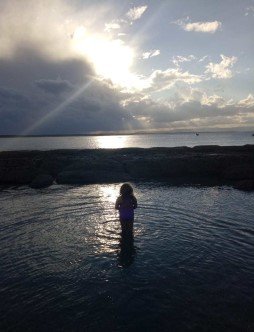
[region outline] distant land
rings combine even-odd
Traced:
[[[80,137],[85,136],[83,137],[90,136],[106,136],[129,135],[150,135],[173,134],[181,134],[210,133],[214,133],[218,132],[223,133],[223,132],[228,133],[233,132],[231,133],[238,132],[247,132],[254,133],[254,129],[249,129],[251,128],[246,129],[240,128],[241,129],[236,128],[226,129],[219,129],[219,128],[215,130],[209,129],[211,130],[194,130],[194,129],[190,131],[183,130],[171,131],[144,131],[122,132],[98,132],[86,133],[64,134],[34,134],[24,135],[20,134],[12,135],[1,135],[0,133],[0,138],[4,138],[27,137]]]

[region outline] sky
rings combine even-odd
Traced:
[[[21,135],[113,133],[189,131],[254,130],[254,0],[149,0],[145,1],[105,0],[0,0],[0,135]]]

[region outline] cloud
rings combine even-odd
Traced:
[[[144,6],[134,7],[129,10],[126,14],[127,17],[132,21],[134,21],[140,19],[144,12],[146,11],[147,7],[145,4]]]
[[[185,57],[183,56],[174,56],[172,62],[178,67],[179,67],[179,63],[188,62],[189,62],[196,59],[197,58],[193,55],[190,55]]]
[[[253,16],[254,16],[254,6],[249,6],[251,7],[247,7],[245,11],[245,16],[250,16],[248,15]]]
[[[254,96],[251,94],[249,94],[247,98],[240,100],[238,104],[240,107],[249,108],[254,107]]]
[[[208,55],[207,55],[203,56],[203,57],[199,59],[199,62],[203,62],[204,61],[208,58]]]
[[[203,93],[201,99],[200,97],[200,101],[201,105],[211,106],[215,105],[218,108],[223,108],[227,106],[231,105],[231,100],[229,101],[227,101],[222,97],[215,94],[216,95],[211,95],[209,96],[205,93]]]
[[[98,80],[91,66],[84,59],[80,60],[74,59],[54,61],[50,58],[46,58],[40,53],[23,45],[22,50],[17,50],[15,58],[5,59],[0,59],[0,109],[0,134],[60,134],[83,133],[98,131],[126,130],[131,127],[139,127],[139,122],[133,118],[131,114],[125,111],[121,105],[122,95],[110,82]]]
[[[144,6],[140,6],[131,8],[125,15],[125,18],[121,18],[115,19],[108,23],[105,23],[105,27],[104,31],[110,32],[113,30],[119,29],[122,27],[131,25],[133,22],[141,18],[141,17],[144,13],[146,11],[147,7],[145,4]],[[127,16],[127,20],[126,18]]]
[[[158,50],[151,50],[147,52],[145,52],[142,54],[142,58],[145,59],[146,59],[160,55],[160,50],[156,49]]]
[[[10,129],[14,124],[18,131],[22,130],[23,126],[27,124],[27,121],[31,121],[32,117],[28,115],[28,119],[26,120],[24,116],[24,111],[27,114],[31,114],[32,110],[32,104],[28,97],[24,95],[18,91],[11,89],[0,87],[0,116],[1,120],[0,125],[0,133],[5,134],[10,134]]]
[[[23,10],[21,2],[14,0],[5,2],[0,13],[0,26],[1,30],[0,41],[0,118],[0,134],[19,134],[23,133],[36,134],[55,134],[84,133],[98,131],[126,130],[133,127],[139,127],[138,121],[133,118],[131,114],[124,110],[121,104],[123,94],[110,82],[98,77],[90,60],[84,53],[78,53],[74,48],[76,39],[86,37],[89,32],[89,26],[93,20],[92,9],[87,7],[85,11],[77,12],[63,1],[59,0],[46,0],[41,3],[28,0],[27,9]],[[102,36],[97,34],[97,38],[102,38]]]
[[[193,130],[193,128],[215,128],[240,127],[244,128],[254,124],[254,106],[250,109],[244,107],[240,110],[237,102],[233,103],[229,100],[227,101],[222,97],[214,95],[210,96],[200,90],[190,98],[186,99],[179,97],[174,97],[175,102],[167,101],[156,101],[148,97],[136,97],[131,98],[126,102],[125,107],[136,119],[144,123],[146,128],[154,128],[167,131],[171,129],[177,130],[182,129],[189,130]]]
[[[105,23],[105,28],[104,30],[108,32],[112,31],[110,30],[120,29],[121,27],[121,26],[118,22],[114,21],[113,21],[109,23]]]
[[[0,87],[0,98],[1,102],[0,107],[3,109],[5,106],[5,104],[11,105],[11,104],[15,105],[19,104],[23,106],[27,106],[29,103],[28,99],[25,97],[20,93],[15,90],[10,88],[10,89],[2,87]]]
[[[17,45],[28,44],[35,46],[43,53],[53,58],[68,58],[70,55],[70,50],[67,46],[70,41],[68,37],[68,33],[71,34],[72,28],[70,23],[69,25],[63,23],[65,19],[66,14],[71,16],[71,9],[62,1],[52,1],[46,0],[42,2],[37,2],[29,0],[26,2],[26,6],[25,10],[23,1],[13,0],[11,1],[3,0],[3,5],[1,2],[0,25],[0,58],[10,57],[15,55]]]
[[[200,22],[188,23],[183,27],[185,31],[191,31],[207,33],[215,33],[221,26],[221,22],[215,21],[211,22]]]
[[[95,75],[93,68],[89,62],[85,59],[77,58],[64,59],[56,61],[42,53],[34,46],[24,44],[21,46],[16,46],[16,52],[12,57],[3,59],[0,58],[0,85],[30,94],[33,94],[36,87],[35,81],[45,80],[49,80],[67,81],[74,85],[81,85],[85,83],[88,77]]]
[[[210,33],[214,33],[219,29],[221,28],[222,24],[222,23],[218,21],[204,22],[189,22],[189,18],[188,17],[185,19],[172,22],[182,27],[182,29],[189,32],[193,31],[195,32]]]
[[[97,80],[88,64],[74,60],[55,62],[50,59],[42,58],[40,54],[24,49],[18,56],[19,60],[0,61],[0,72],[4,67],[6,83],[8,77],[12,77],[17,72],[21,73],[21,82],[29,88],[21,92],[21,85],[17,83],[17,88],[0,88],[0,134],[7,134],[31,133],[38,134],[65,134],[133,130],[149,130],[190,129],[204,127],[216,128],[220,126],[246,126],[254,123],[254,99],[252,95],[233,104],[218,95],[208,95],[200,90],[190,88],[190,95],[181,88],[182,95],[176,95],[166,101],[156,101],[142,92],[128,93],[121,93],[109,82]],[[183,82],[189,84],[198,82],[203,78],[178,69],[170,69],[163,71],[154,71],[151,76],[148,92],[158,91],[169,88],[177,82]],[[33,68],[31,76],[24,76],[31,66]],[[94,78],[88,88],[83,89],[92,76]],[[82,72],[83,79],[78,75]],[[34,130],[27,132],[30,127]],[[0,78],[3,84],[4,77]],[[55,112],[60,107],[60,112]],[[77,94],[80,88],[82,92]]]
[[[58,80],[42,79],[35,81],[35,83],[39,88],[40,88],[46,92],[48,93],[55,94],[60,94],[72,89],[73,89],[73,85],[69,82],[66,80],[56,79]]]
[[[192,74],[187,71],[183,71],[179,68],[174,69],[170,68],[164,71],[160,70],[155,70],[147,80],[147,86],[145,90],[152,92],[165,90],[170,88],[177,82],[183,82],[189,84],[193,84],[198,83],[202,81],[202,77],[201,76]]]
[[[210,74],[213,78],[224,79],[228,79],[232,77],[233,75],[232,71],[231,69],[236,62],[237,61],[237,57],[233,56],[231,57],[227,57],[224,55],[220,55],[221,59],[222,59],[220,63],[214,63],[210,62],[206,67],[206,69],[205,73]]]

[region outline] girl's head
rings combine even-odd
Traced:
[[[131,185],[127,183],[125,183],[121,186],[120,191],[120,193],[122,196],[126,196],[133,195],[133,189]]]

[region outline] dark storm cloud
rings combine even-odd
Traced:
[[[35,82],[36,85],[43,90],[48,93],[56,94],[60,94],[70,90],[73,89],[73,85],[69,82],[66,80],[59,80],[61,79],[56,80],[42,79],[40,80],[35,81]]]
[[[10,107],[16,108],[17,105],[25,107],[29,104],[29,102],[28,98],[27,98],[18,92],[12,89],[8,89],[3,87],[0,87],[0,98],[1,102],[0,106],[3,110],[6,106],[7,105]]]
[[[121,95],[110,83],[98,80],[91,65],[84,59],[53,60],[36,51],[31,47],[23,47],[17,49],[14,57],[10,59],[0,59],[0,97],[0,134],[18,134],[22,133],[35,134],[61,134],[84,133],[94,131],[106,131],[123,130],[138,126],[138,122],[121,105]]]
[[[41,52],[36,50],[36,45],[27,44],[27,45],[18,46],[15,51],[15,55],[10,58],[0,58],[0,86],[5,86],[11,88],[16,88],[30,91],[32,85],[37,81],[42,79],[49,80],[65,80],[73,84],[80,84],[84,83],[89,75],[93,75],[94,73],[93,69],[90,64],[83,59],[71,59],[59,60],[57,61],[46,56]]]
[[[25,96],[17,91],[13,89],[9,89],[0,87],[0,133],[6,135],[11,133],[14,134],[21,131],[24,127],[24,126],[28,125],[28,120],[32,118],[27,116],[31,111],[31,101]],[[10,131],[13,127],[14,126],[16,131],[12,132]]]

